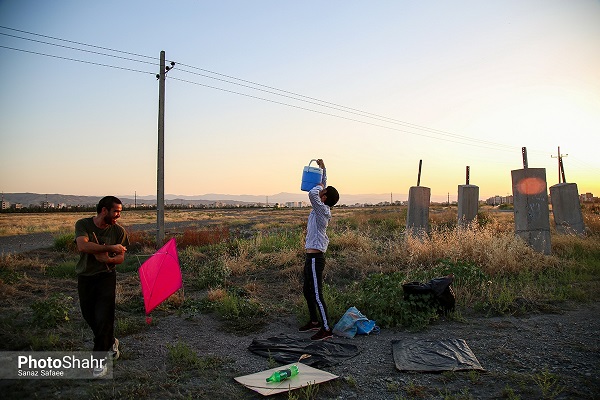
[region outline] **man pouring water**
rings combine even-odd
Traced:
[[[299,328],[299,332],[318,331],[310,339],[315,340],[324,340],[332,337],[332,327],[327,315],[327,308],[323,297],[322,284],[323,271],[325,267],[325,254],[329,241],[326,230],[331,217],[331,208],[339,201],[339,192],[332,186],[327,186],[327,177],[325,165],[323,159],[316,159],[317,163],[322,170],[322,179],[309,191],[308,195],[312,208],[308,218],[305,247],[306,253],[305,257],[303,293],[309,310],[310,320],[307,324]]]

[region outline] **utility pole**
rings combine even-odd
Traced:
[[[158,146],[157,169],[157,229],[156,242],[157,248],[162,246],[165,238],[164,221],[164,126],[165,92],[165,83],[166,73],[176,65],[173,61],[170,66],[165,66],[165,51],[161,51],[160,56],[160,70],[156,77],[159,81],[159,101],[158,124]]]
[[[160,56],[160,67],[159,74],[157,75],[159,82],[159,101],[158,124],[158,146],[157,169],[157,228],[156,243],[157,249],[161,247],[164,241],[165,236],[164,225],[164,117],[165,95],[165,51],[161,51]]]
[[[565,175],[564,171],[564,167],[563,163],[562,158],[568,156],[568,154],[561,154],[560,151],[560,146],[558,146],[558,152],[556,157],[551,155],[551,158],[557,158],[558,162],[558,182],[560,185],[561,181],[561,176],[562,178],[562,183],[566,183]]]

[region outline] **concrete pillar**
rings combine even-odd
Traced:
[[[479,192],[479,187],[475,185],[467,185],[458,185],[458,226],[464,227],[469,225],[476,217],[478,212]]]
[[[556,228],[559,233],[566,234],[574,234],[583,235],[585,232],[585,228],[582,215],[577,186],[575,183],[560,183],[550,187],[550,192],[552,207]]]
[[[414,186],[409,189],[408,208],[406,224],[406,230],[413,236],[422,236],[429,233],[429,213],[430,197],[431,193],[430,188],[421,186]]]
[[[526,168],[511,171],[514,206],[515,233],[525,240],[534,250],[547,255],[551,253],[551,245],[549,219],[549,209],[547,189],[546,172],[544,168]]]

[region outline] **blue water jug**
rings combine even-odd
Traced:
[[[302,177],[301,190],[307,192],[309,191],[322,181],[323,170],[318,167],[311,167],[310,165],[313,161],[315,162],[318,160],[314,159],[309,162],[309,165],[304,167]]]

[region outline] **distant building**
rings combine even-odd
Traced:
[[[55,204],[47,201],[43,201],[41,204],[42,208],[45,209],[51,209],[55,208]]]
[[[513,204],[514,200],[512,195],[508,195],[504,197],[497,195],[486,199],[485,204],[494,206],[504,204]]]
[[[583,194],[580,195],[580,202],[594,202],[598,201],[598,198],[595,198],[592,193],[588,193],[590,192]]]
[[[297,208],[306,207],[308,204],[306,202],[302,201],[295,201],[290,202],[286,202],[285,205],[286,207],[291,208]]]
[[[2,210],[6,210],[10,208],[10,203],[7,201],[2,200],[1,203],[1,208]]]

